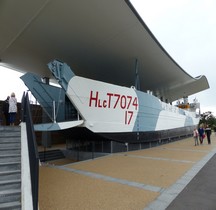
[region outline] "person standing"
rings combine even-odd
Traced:
[[[6,125],[10,125],[10,121],[9,110],[9,101],[10,97],[8,96],[6,100],[4,101],[3,105],[3,109],[2,109],[5,119]]]
[[[211,144],[211,138],[210,140],[211,132],[211,127],[210,129],[209,125],[207,125],[205,131],[207,138],[208,144]]]
[[[195,142],[195,146],[198,145],[199,145],[198,140],[198,135],[199,135],[197,130],[198,129],[194,128],[193,135]]]
[[[203,126],[202,123],[198,129],[199,136],[200,144],[204,143],[203,142],[204,131]]]
[[[10,121],[10,125],[14,126],[16,116],[17,110],[17,100],[15,96],[15,93],[13,92],[12,91],[11,96],[9,100],[9,109]]]

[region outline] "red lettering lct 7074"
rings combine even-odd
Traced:
[[[89,105],[91,107],[106,108],[110,108],[114,109],[118,108],[125,109],[129,109],[133,108],[133,109],[137,110],[138,104],[138,102],[137,97],[133,97],[128,95],[124,95],[112,93],[108,93],[106,94],[107,98],[102,100],[99,96],[99,92],[98,91],[94,92],[92,91],[90,92]]]
[[[128,125],[131,123],[133,116],[134,112],[130,109],[137,110],[138,106],[138,101],[137,97],[133,97],[128,95],[124,95],[113,93],[107,93],[106,96],[108,98],[104,99],[102,99],[99,97],[99,93],[98,91],[94,92],[92,91],[90,92],[89,103],[89,107],[103,108],[114,109],[119,108],[123,110],[127,110],[124,113],[124,124]]]

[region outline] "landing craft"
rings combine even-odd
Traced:
[[[55,122],[50,124],[35,125],[35,130],[47,131],[52,130],[60,130],[74,127],[78,127],[71,133],[77,136],[76,137],[86,132],[91,132],[99,136],[103,139],[112,140],[122,142],[136,143],[140,142],[151,141],[161,138],[180,136],[183,134],[191,133],[199,121],[199,115],[196,111],[199,107],[199,103],[196,102],[189,104],[186,97],[184,98],[184,102],[176,106],[163,102],[149,91],[147,92],[138,91],[134,86],[130,87],[119,86],[78,76],[76,76],[69,66],[65,63],[55,60],[48,64],[49,69],[63,90],[77,112],[79,117],[75,120],[66,122]],[[25,83],[33,93],[40,92],[39,89],[38,81],[36,81],[34,76],[28,73],[28,74],[21,77]],[[49,91],[47,86],[42,89]],[[37,95],[34,96],[38,99]],[[31,85],[35,82],[35,85]]]
[[[53,124],[43,128],[53,130],[73,127],[72,135],[88,134],[87,138],[93,134],[106,138],[126,141],[125,134],[129,134],[128,139],[132,141],[140,141],[140,139],[158,139],[162,135],[173,136],[180,133],[185,134],[191,132],[190,128],[195,125],[198,118],[192,116],[188,109],[192,109],[192,104],[189,108],[181,110],[169,104],[180,98],[189,96],[209,88],[207,78],[202,75],[194,78],[181,68],[159,43],[137,12],[129,0],[96,0],[92,1],[80,0],[63,1],[53,0],[43,0],[31,2],[26,0],[14,1],[7,0],[0,4],[0,28],[2,29],[0,47],[0,65],[28,74],[25,83],[30,83],[32,78],[39,85],[33,95],[36,97],[49,116],[53,115],[52,110],[55,110],[51,104],[57,104],[57,114],[54,114]],[[79,80],[79,97],[85,97],[87,101],[82,98],[80,100],[86,102],[87,107],[80,106],[75,97],[70,98],[71,92],[67,92],[70,82],[62,84],[62,88],[52,87],[41,82],[41,78],[45,78],[50,81],[54,79],[46,64],[56,57],[65,62],[73,68],[74,76],[67,77],[72,81],[76,81],[77,75],[81,76]],[[106,116],[107,120],[101,120],[102,116]],[[138,64],[134,70],[134,63]],[[86,81],[81,85],[80,81]],[[72,90],[77,86],[71,86]],[[86,114],[87,110],[91,112]]]

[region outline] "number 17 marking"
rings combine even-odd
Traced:
[[[129,125],[131,121],[133,115],[133,111],[125,111],[125,124],[128,124]]]

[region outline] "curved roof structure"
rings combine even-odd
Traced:
[[[208,82],[205,76],[192,77],[188,74],[172,59],[155,38],[131,4],[129,0],[93,0],[89,1],[83,0],[39,0],[35,1],[21,0],[17,1],[11,0],[0,0],[0,26],[1,30],[0,39],[0,65],[4,66],[24,72],[34,72],[43,77],[51,77],[50,72],[47,67],[47,63],[54,59],[58,59],[67,63],[77,75],[119,85],[128,86],[134,85],[136,76],[135,64],[136,58],[138,61],[138,72],[140,83],[140,88],[142,91],[151,90],[153,94],[170,102],[175,100],[198,92],[209,88]]]

